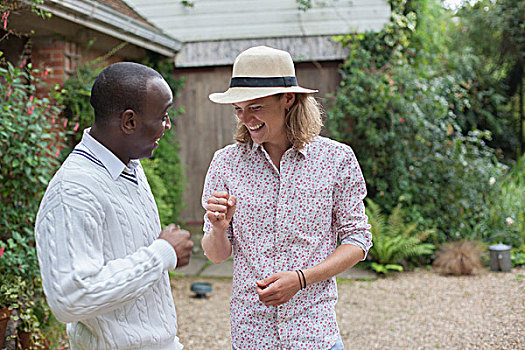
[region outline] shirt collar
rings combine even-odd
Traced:
[[[132,160],[126,165],[112,152],[89,134],[91,127],[84,130],[82,139],[80,144],[88,149],[104,166],[108,171],[112,179],[115,180],[119,177],[123,170],[133,173],[140,162],[137,160]]]
[[[292,146],[292,150],[293,149],[300,153],[304,156],[306,157],[308,148],[309,147],[309,143],[305,143],[303,148],[301,149],[295,148],[297,147]],[[257,149],[262,147],[263,146],[252,141],[251,150],[253,151],[257,150]]]

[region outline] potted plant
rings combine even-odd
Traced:
[[[17,339],[21,349],[36,349],[41,350],[48,349],[45,338],[42,333],[41,326],[45,320],[41,320],[37,316],[38,311],[43,309],[46,306],[42,299],[35,296],[35,291],[41,283],[40,277],[38,277],[29,284],[24,284],[26,291],[20,295],[18,301],[19,301],[17,313],[18,318],[17,333]],[[46,312],[40,312],[40,314],[46,315]]]
[[[19,293],[18,287],[13,283],[13,276],[5,274],[0,274],[0,350],[3,346],[6,335],[7,325],[10,319],[11,313],[11,306],[16,305],[16,301]]]

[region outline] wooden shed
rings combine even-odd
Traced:
[[[225,91],[229,84],[233,61],[240,52],[252,46],[265,45],[289,51],[296,64],[296,71],[299,83],[303,86],[321,90],[317,95],[322,102],[324,97],[335,90],[339,83],[338,66],[347,55],[340,45],[332,40],[333,35],[379,30],[390,20],[390,6],[386,0],[314,0],[308,1],[286,0],[196,0],[190,1],[168,0],[126,0],[127,4],[143,17],[172,38],[182,42],[182,46],[174,59],[177,77],[186,77],[186,84],[175,101],[177,107],[184,106],[186,112],[174,121],[178,139],[181,146],[181,160],[186,167],[185,172],[188,184],[184,197],[186,208],[181,215],[181,220],[187,224],[200,225],[203,221],[204,211],[200,203],[204,179],[214,151],[232,142],[235,119],[232,106],[214,105],[208,99],[209,93]],[[304,4],[310,4],[312,8],[306,8]]]

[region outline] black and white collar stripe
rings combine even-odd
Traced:
[[[89,160],[95,164],[101,167],[105,168],[102,162],[101,162],[92,154],[86,151],[76,148],[70,153],[75,154],[81,156]],[[136,175],[134,171],[132,172],[127,171],[123,170],[119,177],[121,177],[126,180],[132,182],[137,185],[138,185],[138,180]]]
[[[138,185],[138,181],[135,173],[131,173],[129,172],[123,171],[120,176],[121,177]]]
[[[97,165],[101,167],[105,167],[104,166],[95,156],[90,153],[80,149],[75,148],[75,149],[70,153],[79,155],[89,160]]]

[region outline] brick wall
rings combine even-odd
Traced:
[[[57,84],[62,85],[68,76],[66,70],[71,70],[71,67],[66,67],[66,63],[68,59],[66,55],[66,47],[70,47],[70,44],[61,39],[53,38],[34,38],[32,42],[31,55],[31,60],[33,67],[38,69],[43,72],[48,71],[45,82],[51,87]]]
[[[106,54],[106,52],[85,48],[73,42],[58,38],[42,37],[32,38],[29,56],[34,68],[39,69],[40,73],[45,75],[45,85],[37,86],[37,93],[51,89],[57,84],[62,86],[66,80],[75,73],[77,67],[93,61]],[[122,57],[115,55],[107,57],[97,65],[103,67],[113,63],[121,61]]]

